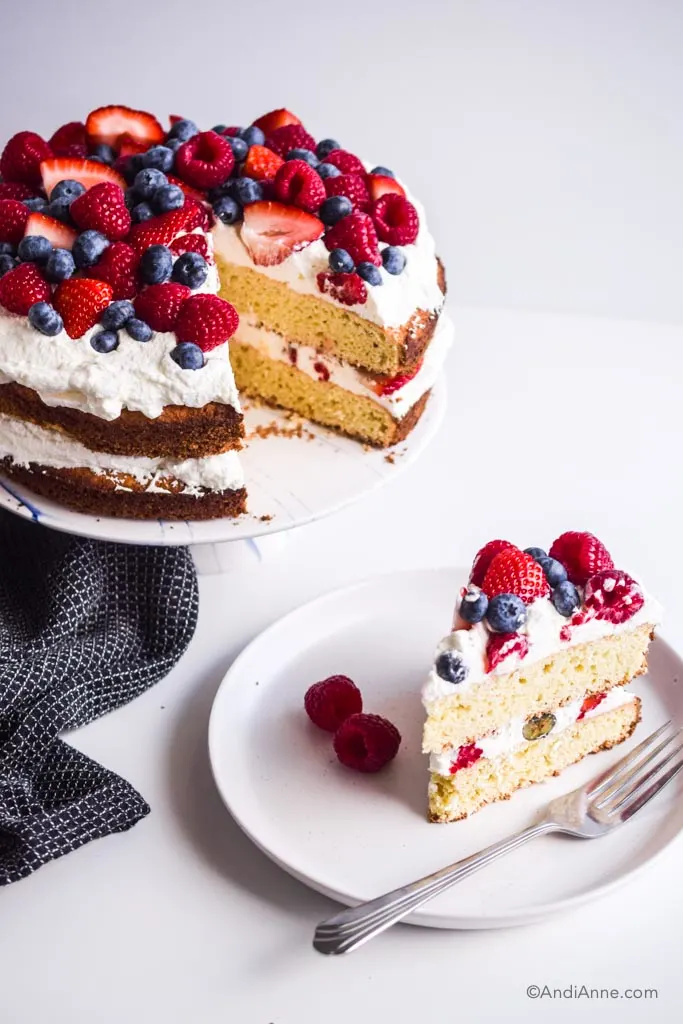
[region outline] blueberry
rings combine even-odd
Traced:
[[[240,163],[245,160],[249,149],[248,143],[242,138],[238,136],[225,136],[226,140],[231,146],[236,163]]]
[[[118,162],[117,163],[117,171],[122,174],[128,185],[132,185],[136,174],[143,166],[137,161],[133,161],[133,155]]]
[[[253,125],[242,129],[238,133],[238,137],[244,140],[250,148],[253,145],[264,145],[265,141],[265,134],[261,129]]]
[[[17,260],[13,257],[7,254],[2,254],[0,257],[0,278],[17,266]]]
[[[362,261],[357,264],[356,271],[361,278],[369,284],[373,286],[380,286],[383,282],[379,268],[367,261]]]
[[[109,305],[101,314],[99,321],[103,328],[108,331],[115,331],[120,329],[126,325],[135,315],[133,304],[128,300],[116,300]]]
[[[199,128],[193,121],[186,119],[176,122],[171,128],[168,135],[168,139],[177,139],[184,142],[199,133]]]
[[[352,212],[353,206],[350,200],[345,196],[331,196],[324,200],[319,208],[318,213],[319,218],[327,225],[333,225]]]
[[[141,202],[136,204],[131,211],[131,218],[134,223],[140,223],[150,219],[155,215],[149,203],[145,202]]]
[[[119,341],[117,333],[113,331],[102,331],[93,335],[90,340],[90,344],[97,352],[104,353],[109,353],[118,347]]]
[[[228,126],[221,124],[217,124],[210,130],[217,134],[222,135],[225,131]]]
[[[97,263],[103,253],[110,243],[108,239],[102,234],[93,230],[87,230],[78,236],[73,245],[72,254],[76,267],[81,268],[92,266]]]
[[[321,161],[332,151],[340,149],[341,147],[340,143],[333,139],[328,138],[320,141],[316,147],[316,154]]]
[[[532,716],[525,722],[522,731],[524,738],[529,741],[537,740],[544,736],[549,734],[556,725],[556,718],[553,714],[548,712]]]
[[[201,255],[193,252],[188,252],[181,255],[173,265],[172,276],[173,281],[187,286],[194,290],[198,289],[205,282],[208,275],[208,265]]]
[[[185,202],[185,196],[183,191],[178,185],[168,184],[162,186],[155,191],[152,197],[152,206],[155,212],[159,214],[182,208]]]
[[[569,580],[564,580],[557,585],[553,590],[551,594],[551,600],[558,613],[564,617],[569,618],[578,610],[581,604],[581,600],[576,587]]]
[[[459,610],[460,617],[468,623],[475,624],[483,620],[486,614],[488,607],[488,599],[486,594],[473,584],[470,584],[460,603]]]
[[[234,179],[230,179],[219,185],[208,190],[207,195],[208,201],[212,204],[224,196],[232,195]]]
[[[26,262],[42,263],[46,262],[53,248],[51,243],[48,239],[41,235],[30,235],[25,237],[19,242],[18,249],[18,256],[21,261]]]
[[[195,370],[204,367],[204,355],[202,349],[196,344],[189,342],[182,342],[169,352],[171,357],[182,369]]]
[[[37,197],[23,200],[23,204],[32,212],[44,213],[48,208],[48,203],[46,199],[42,197]]]
[[[142,159],[143,167],[157,169],[165,173],[170,172],[173,168],[175,157],[173,150],[167,146],[161,145],[157,145],[152,147],[146,152],[142,154]]]
[[[537,561],[548,556],[546,551],[540,548],[536,547],[530,547],[525,549],[524,548],[524,553],[528,554]]]
[[[165,148],[169,148],[174,155],[183,143],[183,141],[179,138],[172,138],[168,137],[164,144]]]
[[[58,283],[71,277],[75,270],[74,258],[69,250],[58,248],[52,251],[45,265],[44,273],[47,280],[53,283]]]
[[[319,160],[315,153],[308,149],[302,148],[295,148],[287,153],[286,160],[302,160],[314,168],[318,168]]]
[[[124,199],[127,209],[131,212],[140,200],[133,187],[129,187],[124,190]]]
[[[259,201],[263,198],[263,188],[260,182],[249,177],[242,177],[234,180],[232,184],[232,195],[242,206]]]
[[[147,284],[160,284],[168,281],[171,276],[173,266],[172,253],[167,246],[157,244],[149,247],[143,254],[140,261],[139,271],[142,281]]]
[[[489,602],[486,617],[491,630],[502,633],[516,633],[526,621],[526,608],[523,601],[518,596],[511,594],[501,594],[492,598]]]
[[[114,149],[110,146],[103,143],[95,145],[88,159],[94,159],[107,165],[112,165],[116,157]]]
[[[550,587],[554,588],[567,579],[567,572],[564,566],[558,561],[549,557],[538,558],[538,563],[542,568]]]
[[[151,199],[157,189],[168,184],[168,180],[165,174],[156,168],[150,167],[138,171],[133,182],[133,187],[137,195],[142,199],[147,200]]]
[[[219,220],[225,224],[232,224],[241,219],[242,213],[242,209],[239,203],[229,196],[223,196],[215,201],[212,208],[215,215]]]
[[[394,172],[383,166],[379,165],[371,169],[370,173],[374,175],[379,175],[388,177],[395,178]]]
[[[45,335],[53,337],[60,333],[63,329],[63,322],[62,318],[52,305],[46,302],[42,301],[36,303],[31,306],[28,312],[28,320],[35,329]]]
[[[320,177],[324,179],[342,175],[340,169],[333,165],[328,163],[322,162],[316,168]]]
[[[45,212],[50,216],[64,223],[71,224],[70,207],[72,200],[66,197],[58,198],[50,201]]]
[[[345,250],[340,248],[336,248],[329,253],[329,264],[332,271],[343,273],[351,273],[356,268],[353,260],[349,253]]]
[[[436,660],[435,666],[437,674],[439,677],[453,684],[461,684],[466,678],[468,673],[468,669],[460,654],[452,650],[448,650],[441,653]]]
[[[86,189],[80,182],[70,179],[64,179],[55,185],[50,194],[50,201],[64,198],[72,201],[85,193]]]
[[[393,275],[400,275],[404,269],[406,264],[406,257],[404,253],[400,248],[393,246],[386,246],[381,253],[383,265],[386,271]]]
[[[0,242],[0,255],[7,255],[14,256],[16,253],[16,247],[12,244],[8,242]]]
[[[152,329],[146,322],[136,318],[132,318],[125,324],[125,329],[129,336],[135,340],[141,342],[147,342],[153,337],[154,333]]]

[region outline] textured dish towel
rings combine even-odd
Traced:
[[[97,838],[128,829],[150,810],[130,784],[57,738],[62,731],[80,726],[128,702],[167,674],[186,648],[195,630],[198,602],[197,579],[187,549],[129,546],[82,539],[55,532],[0,510],[0,885],[25,877],[45,863]]]

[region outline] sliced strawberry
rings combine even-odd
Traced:
[[[185,206],[177,210],[173,210],[151,219],[134,225],[130,231],[127,239],[128,243],[137,253],[142,254],[146,249],[155,244],[168,245],[185,230],[188,220],[188,210]]]
[[[245,206],[244,211],[244,220],[241,230],[241,237],[254,263],[260,266],[276,265],[283,262],[288,256],[320,238],[324,231],[324,224],[316,217],[300,209],[275,202],[261,201]]]
[[[375,387],[375,389],[380,396],[385,396],[393,393],[401,389],[417,375],[423,365],[423,360],[419,360],[417,364],[409,371],[401,373],[393,377],[378,378]]]
[[[25,227],[25,236],[38,235],[45,237],[52,243],[53,247],[71,250],[73,244],[77,237],[77,232],[61,221],[38,212],[31,212]]]
[[[206,238],[201,235],[195,234],[185,234],[179,236],[170,243],[169,247],[175,254],[180,255],[186,252],[194,252],[200,255],[208,262],[213,262],[209,253],[208,243]]]
[[[87,160],[74,160],[66,158],[52,158],[41,163],[40,167],[44,189],[49,197],[56,184],[61,181],[69,179],[79,181],[87,190],[100,182],[109,182],[117,185],[124,190],[128,187],[124,178],[112,168],[99,162]]]
[[[340,303],[351,306],[365,303],[367,299],[367,289],[363,281],[357,273],[337,273],[330,271],[324,271],[317,274],[317,284],[319,289],[323,294],[327,294]]]
[[[111,303],[113,296],[113,290],[110,285],[102,281],[90,278],[71,278],[58,285],[54,295],[54,306],[62,317],[67,334],[73,339],[78,339],[97,323],[102,312]]]
[[[91,112],[86,121],[86,130],[91,143],[102,143],[114,146],[121,135],[127,135],[137,142],[145,143],[147,148],[162,142],[165,136],[164,130],[158,120],[151,114],[124,106],[105,106]]]
[[[242,174],[260,181],[268,181],[273,179],[284,162],[283,158],[264,146],[254,145],[249,148],[247,156],[242,168]]]
[[[55,156],[62,156],[70,154],[70,147],[75,146],[87,147],[87,137],[85,125],[81,122],[69,122],[58,129],[49,140],[49,144]]]
[[[386,194],[390,193],[405,196],[405,191],[397,180],[388,176],[373,174],[369,174],[366,179],[366,184],[370,195],[370,199],[374,202]]]
[[[138,154],[144,152],[149,148],[149,144],[143,141],[138,140],[130,134],[126,132],[119,136],[116,142],[115,147],[120,157],[124,157]]]
[[[261,129],[266,136],[278,128],[288,125],[301,125],[301,120],[285,108],[279,108],[261,116],[253,122],[253,125]]]
[[[168,182],[181,188],[185,195],[198,201],[199,202],[206,202],[207,197],[205,192],[192,186],[171,174],[166,174]]]
[[[196,228],[208,231],[212,225],[210,209],[205,204],[186,194],[184,209],[187,216],[185,230],[189,232]]]

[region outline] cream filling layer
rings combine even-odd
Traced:
[[[378,395],[374,388],[374,382],[367,374],[327,353],[321,352],[310,346],[291,344],[279,334],[263,328],[253,316],[242,317],[235,339],[256,348],[261,354],[273,360],[291,365],[314,380],[327,381],[355,394],[371,399],[397,419],[401,419],[435,383],[441,371],[453,340],[454,326],[450,319],[442,315],[437,324],[433,338],[428,346],[420,369],[416,375],[402,387],[389,395]]]
[[[541,743],[545,737],[530,741],[525,738],[522,731],[527,718],[513,718],[499,731],[477,740],[474,745],[482,751],[482,758],[494,759],[511,753],[531,743]],[[622,687],[613,687],[596,707],[587,711],[582,718],[589,719],[634,701],[634,695]],[[585,697],[553,710],[555,724],[547,736],[554,737],[577,722]],[[445,776],[451,776],[450,770],[460,748],[449,748],[439,753],[431,753],[429,763],[430,772]]]
[[[60,432],[0,414],[0,459],[10,457],[16,465],[28,467],[32,464],[50,468],[85,469],[97,474],[123,474],[137,480],[149,492],[169,493],[161,482],[171,477],[185,485],[184,493],[199,494],[204,490],[221,491],[242,488],[244,480],[237,451],[231,451],[203,458],[181,460],[118,455],[91,450]],[[123,481],[116,481],[116,490],[130,490]]]

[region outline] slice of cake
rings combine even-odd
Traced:
[[[517,789],[556,775],[588,754],[610,747],[630,737],[640,718],[640,699],[624,688],[635,677],[646,671],[648,646],[661,619],[661,607],[634,578],[617,568],[600,540],[587,533],[568,532],[558,538],[547,553],[535,547],[522,551],[505,540],[493,540],[477,553],[468,585],[459,594],[452,632],[440,643],[421,697],[427,714],[422,749],[430,755],[429,814],[431,821],[443,822],[461,819],[496,800],[507,799]]]

